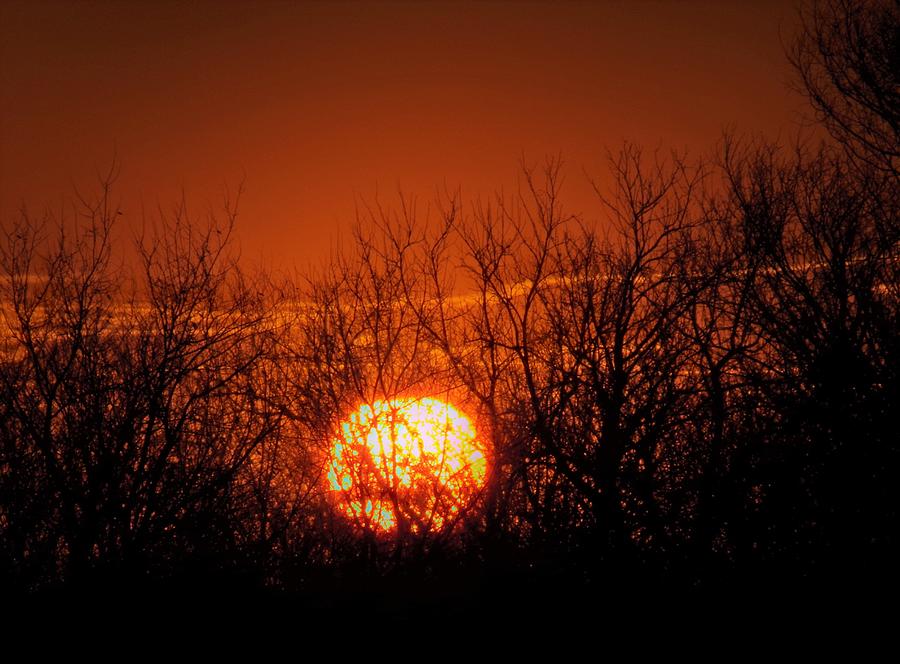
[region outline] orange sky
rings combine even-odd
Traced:
[[[792,75],[782,52],[796,25],[796,10],[789,2],[653,2],[316,4],[279,2],[4,2],[0,4],[0,212],[5,226],[24,200],[34,212],[59,203],[77,187],[88,192],[116,152],[123,169],[117,185],[127,227],[137,228],[143,208],[170,207],[183,189],[197,212],[220,200],[223,187],[245,183],[238,231],[244,254],[280,266],[320,261],[339,231],[350,226],[357,202],[378,197],[390,204],[399,188],[427,199],[443,184],[471,196],[514,185],[520,158],[536,163],[547,155],[561,153],[567,165],[569,198],[578,208],[591,206],[584,170],[599,175],[606,150],[626,140],[703,151],[711,147],[726,127],[773,136],[794,132],[806,105],[788,86]]]

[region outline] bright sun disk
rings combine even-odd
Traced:
[[[332,443],[328,477],[331,488],[338,493],[343,511],[360,527],[392,532],[401,524],[413,532],[440,530],[452,524],[471,503],[483,484],[486,470],[485,455],[472,422],[455,407],[434,398],[380,400],[362,405],[341,422]]]

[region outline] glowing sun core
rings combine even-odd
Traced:
[[[342,510],[359,526],[389,532],[402,524],[413,532],[437,530],[452,524],[477,494],[484,481],[486,468],[485,456],[471,421],[453,406],[433,398],[380,400],[361,406],[340,423],[339,431],[332,441],[328,477],[331,488],[339,494]]]

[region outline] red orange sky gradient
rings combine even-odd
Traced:
[[[0,210],[5,224],[25,201],[34,213],[60,204],[76,187],[89,192],[115,153],[123,169],[116,186],[127,225],[138,227],[142,208],[170,207],[183,190],[198,212],[220,200],[224,186],[245,185],[238,231],[244,254],[280,266],[316,264],[340,232],[351,225],[356,203],[378,197],[390,204],[399,188],[428,200],[443,185],[473,196],[515,186],[520,158],[537,164],[548,154],[561,154],[567,165],[569,200],[590,213],[590,188],[584,172],[601,174],[606,147],[615,148],[625,139],[700,152],[710,149],[726,128],[774,137],[795,132],[805,109],[803,98],[789,89],[791,73],[783,52],[797,25],[797,11],[790,2],[743,2],[425,3],[153,2],[5,2],[0,5]]]

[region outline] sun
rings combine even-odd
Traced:
[[[452,526],[477,496],[484,482],[486,471],[486,458],[472,421],[453,406],[434,398],[380,400],[362,405],[341,422],[332,441],[328,475],[330,486],[336,493],[341,508],[351,520],[362,528],[385,532],[399,529],[416,533],[441,530]]]

